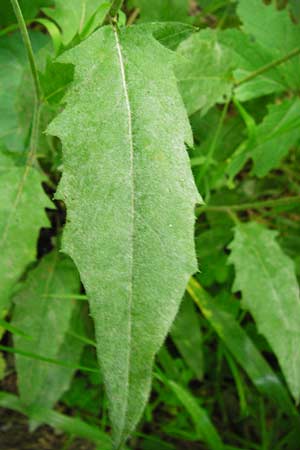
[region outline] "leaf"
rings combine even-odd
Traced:
[[[40,228],[50,226],[45,211],[45,207],[52,208],[54,207],[44,192],[41,184],[44,180],[43,175],[35,168],[27,166],[18,166],[14,164],[11,158],[5,158],[0,152],[0,196],[1,200],[0,215],[0,250],[1,254],[0,265],[0,312],[8,306],[12,290],[28,264],[36,259],[36,247],[38,235]]]
[[[203,289],[195,279],[191,279],[188,288],[188,292],[200,309],[204,316],[232,354],[236,360],[245,371],[258,390],[264,395],[266,395],[269,399],[290,416],[297,417],[298,413],[289,396],[287,391],[276,374],[259,352],[249,337],[232,315],[221,308],[219,303],[215,305],[214,299]]]
[[[153,0],[150,2],[147,0],[137,0],[136,3],[140,10],[140,21],[145,22],[153,22],[157,21],[164,22],[174,21],[183,22],[190,22],[191,18],[188,16],[189,4],[188,0]]]
[[[175,394],[183,405],[191,417],[195,427],[199,439],[207,444],[208,448],[212,450],[222,450],[224,447],[220,436],[218,432],[212,423],[205,409],[200,406],[190,392],[176,382],[167,379],[166,383],[169,387]]]
[[[234,68],[233,75],[237,83],[244,79],[251,74],[274,61],[277,57],[272,52],[271,48],[265,48],[258,42],[254,40],[252,35],[248,35],[242,31],[237,29],[229,29],[217,32],[217,39],[220,45],[225,48],[231,53],[231,58]],[[235,87],[234,93],[236,98],[240,101],[244,102],[248,100],[273,93],[279,93],[287,89],[286,80],[282,73],[282,66],[277,66],[269,70],[249,81]]]
[[[0,81],[0,147],[3,147],[10,151],[23,151],[26,146],[26,140],[28,129],[32,114],[32,102],[31,105],[30,116],[24,128],[19,120],[19,110],[18,106],[19,98],[19,89],[21,85],[24,71],[28,66],[25,49],[20,34],[17,33],[10,36],[5,36],[0,38],[0,58],[1,62]],[[31,32],[30,37],[35,53],[48,42],[48,37],[41,33],[37,32]]]
[[[193,35],[182,43],[178,48],[177,52],[179,56],[176,68],[176,74],[179,84],[180,90],[190,116],[201,109],[202,116],[213,106],[217,103],[223,103],[225,98],[231,96],[232,84],[231,74],[233,66],[232,62],[231,53],[225,48],[219,45],[217,38],[218,34],[213,30],[207,29]]]
[[[62,41],[65,46],[70,43],[76,35],[81,33],[84,31],[85,27],[92,18],[102,4],[106,4],[108,0],[77,0],[75,6],[73,0],[55,0],[55,8],[43,8],[43,12],[58,24],[62,31]],[[105,18],[106,11],[104,11],[104,16]]]
[[[172,338],[183,358],[200,381],[203,377],[204,367],[203,355],[202,336],[200,326],[200,322],[190,298],[185,298],[181,305],[179,312],[173,325],[171,331]]]
[[[286,156],[289,151],[300,139],[300,100],[296,98],[286,100],[279,104],[270,105],[268,112],[263,121],[257,128],[256,133],[256,140],[254,148],[250,148],[250,155],[254,162],[252,173],[262,178],[271,170],[278,167],[282,159]]]
[[[300,327],[298,317],[300,317],[300,304],[299,289],[292,260],[284,254],[275,240],[276,232],[271,231],[256,223],[240,224],[235,229],[235,237],[229,247],[232,251],[229,260],[236,268],[236,277],[233,290],[242,291],[244,307],[251,312],[257,324],[259,332],[265,336],[277,357],[290,389],[297,402],[300,397],[300,355],[298,351],[298,344],[300,337]]]
[[[27,352],[34,350],[36,354],[64,361],[74,365],[78,363],[82,347],[76,339],[72,346],[73,338],[67,336],[73,313],[78,315],[74,301],[55,298],[55,295],[76,294],[80,288],[80,280],[76,269],[69,259],[60,257],[57,253],[53,252],[42,259],[38,266],[30,272],[27,279],[19,292],[14,298],[15,308],[13,314],[13,325],[31,336],[30,341],[18,335],[14,335],[14,346],[20,350]],[[18,377],[18,386],[22,404],[31,410],[35,410],[41,408],[50,409],[68,387],[74,370],[49,364],[38,360],[16,355],[16,365]]]
[[[38,13],[39,9],[44,6],[50,6],[52,2],[51,0],[19,0],[19,3],[24,19],[27,20],[33,19]],[[6,27],[17,22],[10,0],[0,0],[0,27]]]
[[[119,447],[137,424],[149,395],[153,360],[156,353],[161,346],[176,314],[189,277],[197,268],[193,243],[194,221],[194,205],[199,199],[192,177],[184,142],[191,144],[191,132],[172,70],[173,57],[171,52],[162,47],[144,28],[132,27],[118,31],[109,26],[100,29],[84,42],[63,56],[63,62],[75,64],[75,77],[73,86],[67,95],[67,105],[63,113],[50,124],[49,132],[62,140],[64,155],[64,171],[58,194],[67,204],[67,226],[64,234],[63,249],[76,263],[89,298],[92,313],[95,323],[98,354],[109,399],[115,446]]]
[[[272,53],[274,60],[284,56],[289,52],[299,47],[300,37],[300,24],[295,25],[292,21],[286,8],[280,12],[276,7],[275,2],[267,6],[260,0],[254,0],[250,2],[247,0],[239,0],[237,12],[243,23],[243,30],[248,34],[263,47]],[[280,71],[286,82],[289,87],[294,90],[299,90],[300,86],[299,76],[297,75],[300,71],[300,55],[291,59],[281,66]]]

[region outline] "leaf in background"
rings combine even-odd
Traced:
[[[272,62],[276,59],[271,49],[262,47],[259,42],[255,41],[251,35],[248,35],[237,29],[229,29],[217,32],[217,39],[220,45],[225,48],[231,53],[232,63],[234,67],[234,75],[235,81],[239,82],[250,74]],[[267,71],[261,75],[256,77],[252,80],[235,87],[235,97],[241,101],[245,101],[265,95],[282,92],[287,88],[285,77],[281,73],[281,66],[277,66]]]
[[[203,115],[213,106],[217,103],[223,103],[225,98],[231,96],[232,86],[232,71],[233,65],[230,51],[218,43],[217,32],[211,29],[207,29],[195,34],[180,44],[177,51],[178,55],[178,61],[176,65],[176,76],[178,80],[181,93],[190,116],[201,109]]]
[[[153,23],[148,23],[144,25],[140,25],[140,30],[144,26],[146,30],[151,30],[154,37],[164,46],[172,50],[176,50],[180,43],[186,39],[192,34],[196,31],[196,28],[190,25],[176,22],[168,22],[164,23],[158,22]]]
[[[247,334],[231,314],[222,310],[219,303],[216,305],[213,298],[205,291],[195,279],[191,279],[188,286],[188,292],[198,306],[205,317],[237,361],[247,374],[259,391],[289,415],[298,417],[297,411],[291,400],[287,391],[276,374],[261,355]],[[244,263],[248,261],[245,258]]]
[[[12,290],[28,264],[36,259],[37,241],[40,228],[50,226],[45,212],[45,208],[53,208],[53,205],[43,190],[41,183],[45,181],[45,177],[35,168],[27,166],[19,166],[15,165],[11,158],[7,157],[0,153],[0,251],[1,255],[0,264],[0,312],[8,306]]]
[[[191,417],[193,422],[199,439],[207,444],[208,448],[212,450],[223,450],[224,448],[221,438],[217,430],[212,423],[208,415],[206,410],[201,407],[194,396],[182,386],[175,382],[167,379],[166,383],[169,387],[176,395]]]
[[[203,377],[204,369],[202,341],[202,336],[199,318],[192,303],[190,298],[186,297],[182,303],[180,309],[171,329],[171,336],[176,346],[187,364],[200,381]]]
[[[77,0],[75,5],[73,0],[55,0],[55,8],[43,8],[43,12],[58,24],[62,31],[62,41],[64,45],[69,44],[76,35],[83,32],[87,24],[92,18],[102,4],[107,3],[107,0]]]
[[[150,0],[137,0],[136,3],[140,10],[140,22],[153,22],[157,21],[166,22],[170,21],[187,22],[191,22],[191,17],[188,16],[189,8],[189,0]]]
[[[300,354],[299,350],[300,328],[300,304],[299,289],[292,260],[284,254],[275,239],[277,233],[269,230],[256,223],[241,224],[235,228],[235,237],[229,247],[232,251],[229,260],[236,268],[236,277],[233,289],[242,291],[243,304],[245,308],[251,312],[257,324],[259,332],[265,336],[277,357],[290,389],[295,399],[299,402],[300,392]]]
[[[46,6],[51,6],[53,0],[19,0],[19,4],[22,11],[23,16],[25,20],[29,20],[35,18],[40,8]],[[13,10],[11,4],[10,0],[0,0],[0,27],[6,27],[12,24],[16,24],[16,18]]]
[[[30,271],[27,279],[14,299],[15,307],[13,313],[13,325],[30,335],[32,339],[26,339],[18,335],[14,335],[14,345],[17,349],[27,352],[33,351],[38,355],[63,361],[76,365],[79,360],[82,347],[79,341],[66,335],[70,327],[72,315],[74,313],[73,322],[78,314],[77,306],[72,300],[66,299],[62,300],[59,296],[65,295],[78,294],[80,287],[80,280],[76,269],[72,261],[53,252],[42,259],[36,268]],[[31,410],[44,409],[50,409],[68,387],[75,370],[18,355],[16,355],[16,363],[19,392],[22,404]]]
[[[194,205],[200,199],[194,184],[184,143],[192,141],[189,125],[172,70],[173,54],[163,47],[142,27],[130,27],[119,32],[108,26],[101,29],[62,57],[64,62],[75,64],[75,80],[67,96],[67,105],[64,111],[49,127],[49,132],[61,138],[64,152],[64,171],[58,194],[66,203],[68,219],[62,247],[75,261],[88,295],[95,324],[98,354],[110,403],[110,412],[114,430],[115,445],[119,447],[137,424],[149,395],[154,356],[162,344],[177,312],[188,278],[197,268],[194,247]]]
[[[270,5],[266,5],[260,0],[239,0],[237,12],[243,23],[243,30],[247,33],[264,48],[273,55],[274,59],[281,58],[291,51],[300,48],[300,24],[295,25],[292,21],[287,9],[278,10],[274,2]],[[298,75],[300,72],[300,57],[299,55],[286,62],[279,69],[286,82],[287,86],[294,90],[299,90],[300,86],[300,80]]]
[[[0,79],[0,144],[10,151],[23,151],[25,148],[25,142],[29,128],[28,121],[24,128],[19,120],[19,90],[22,80],[24,71],[28,66],[26,52],[20,34],[18,33],[8,36],[0,37],[0,58],[1,62]],[[45,46],[48,41],[48,37],[40,32],[31,32],[30,37],[34,51],[36,52],[41,48]],[[32,116],[32,102],[31,104],[31,114],[29,120],[29,124]]]
[[[288,99],[279,104],[270,105],[268,112],[263,121],[256,129],[256,141],[254,147],[250,147],[249,151],[254,163],[252,173],[262,178],[271,170],[278,167],[282,159],[286,156],[289,151],[300,139],[300,101],[297,97],[292,99]]]

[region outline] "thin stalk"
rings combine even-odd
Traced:
[[[282,57],[266,65],[251,73],[247,76],[243,78],[235,83],[235,87],[238,87],[243,84],[250,81],[258,76],[259,76],[273,68],[274,68],[280,65],[296,56],[300,54],[300,48],[296,48]]]
[[[290,205],[294,205],[300,204],[300,196],[292,196],[290,197],[284,197],[277,199],[253,202],[236,205],[206,206],[205,205],[198,208],[196,213],[201,214],[205,212],[223,212],[228,213],[228,211],[243,211],[251,209],[260,209],[268,207],[272,208],[273,207],[286,206]]]
[[[16,16],[19,27],[23,40],[27,54],[33,79],[35,89],[35,93],[37,101],[41,102],[42,96],[42,92],[40,82],[36,65],[32,47],[25,21],[23,17],[22,12],[19,5],[18,0],[10,0],[14,11]]]
[[[100,372],[96,369],[84,366],[79,365],[74,366],[76,365],[69,364],[63,361],[58,360],[51,358],[44,357],[40,355],[22,350],[20,349],[10,347],[2,345],[0,345],[0,351],[1,351],[14,354],[18,354],[25,357],[41,361],[63,367],[75,370],[79,370],[89,372],[98,373]]]
[[[103,25],[105,23],[107,23],[116,16],[118,12],[121,8],[123,4],[124,0],[112,0],[112,3],[110,8],[106,16],[103,21]]]
[[[230,101],[229,99],[224,106],[218,125],[217,129],[211,144],[207,155],[204,163],[197,176],[197,182],[198,182],[202,179],[206,172],[209,166],[213,159],[213,157],[216,147],[217,141],[219,137],[228,109]]]

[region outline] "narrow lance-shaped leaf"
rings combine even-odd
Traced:
[[[63,113],[50,125],[49,132],[61,138],[64,152],[64,171],[58,194],[67,204],[67,223],[62,247],[75,261],[88,295],[95,324],[98,353],[109,399],[115,446],[119,448],[137,424],[149,395],[153,358],[162,344],[176,314],[188,279],[197,267],[193,242],[194,219],[194,205],[200,199],[194,184],[184,143],[192,144],[191,132],[173,72],[173,54],[160,45],[144,28],[132,27],[118,31],[109,26],[102,28],[81,44],[63,56],[63,62],[75,64],[75,80],[66,98],[67,105]]]
[[[276,232],[271,231],[256,223],[238,225],[235,230],[235,237],[230,246],[232,251],[229,261],[235,265],[236,275],[234,286],[235,291],[242,291],[244,307],[251,312],[257,324],[259,332],[265,336],[277,357],[290,389],[295,399],[299,402],[300,392],[300,354],[299,350],[300,328],[300,304],[299,289],[292,260],[284,254],[275,239]]]
[[[30,352],[34,349],[35,354],[68,362],[76,367],[82,348],[80,342],[76,340],[76,346],[72,346],[71,337],[67,336],[73,313],[79,315],[75,310],[76,303],[70,299],[61,300],[60,296],[79,293],[80,285],[78,273],[72,261],[66,257],[62,258],[55,252],[46,256],[34,270],[30,272],[26,281],[14,299],[16,305],[13,314],[13,324],[29,335],[32,339],[26,339],[19,335],[14,335],[14,345],[19,350]],[[74,370],[46,363],[41,361],[28,358],[20,355],[16,355],[16,364],[20,397],[23,405],[36,409],[42,408],[47,409],[51,408],[68,386]]]

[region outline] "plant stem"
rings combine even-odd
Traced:
[[[238,87],[243,84],[251,80],[277,66],[300,54],[300,48],[296,48],[282,57],[266,65],[251,73],[245,77],[235,83],[235,87]]]
[[[202,206],[197,209],[197,214],[201,214],[205,212],[223,212],[228,213],[228,211],[242,211],[250,209],[259,209],[269,207],[288,206],[286,205],[300,204],[300,196],[293,196],[289,197],[285,197],[277,199],[268,200],[242,204],[238,205],[225,205],[217,206],[219,205],[213,206]]]
[[[205,161],[198,174],[196,178],[198,184],[205,174],[209,166],[213,159],[213,157],[216,147],[217,141],[221,132],[224,121],[226,117],[230,101],[229,99],[225,104],[218,124],[217,129],[215,133],[211,144],[207,155]]]
[[[30,146],[26,163],[26,167],[22,183],[24,184],[26,177],[27,177],[29,168],[34,164],[36,155],[36,151],[38,142],[38,138],[40,119],[41,108],[42,102],[42,91],[41,87],[37,68],[31,43],[24,19],[19,5],[18,0],[10,0],[17,19],[29,62],[32,76],[35,94],[35,99],[33,109],[33,116],[31,133],[30,140]]]
[[[42,98],[42,92],[41,88],[37,69],[34,57],[33,51],[30,40],[26,25],[19,5],[18,0],[10,0],[18,22],[19,27],[23,40],[26,50],[28,58],[33,79],[35,89],[35,93],[37,101],[41,102]]]
[[[117,14],[119,10],[122,7],[124,0],[112,0],[112,3],[108,12],[106,16],[103,21],[103,24],[110,22],[110,19],[114,18]]]

